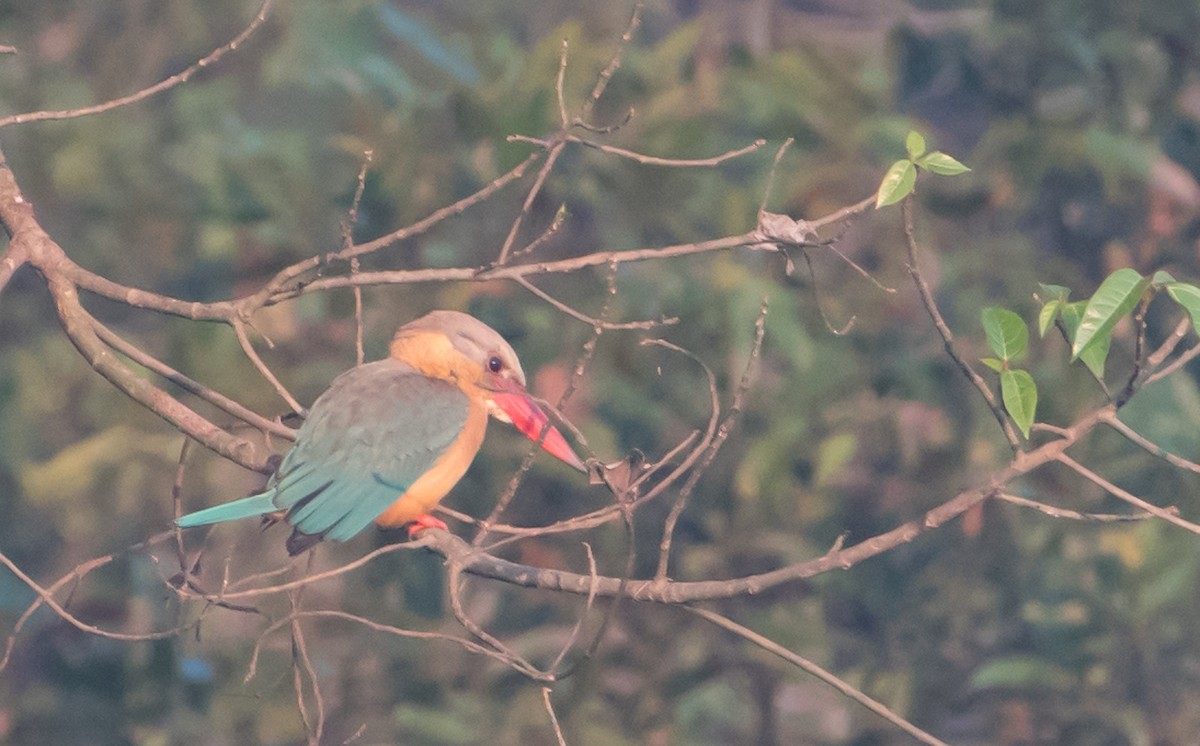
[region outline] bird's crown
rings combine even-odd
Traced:
[[[458,311],[437,310],[429,313],[400,327],[393,338],[390,349],[391,357],[411,365],[428,376],[457,382],[460,386],[470,383],[489,389],[487,381],[494,378],[510,378],[525,386],[525,375],[515,352],[498,332],[472,316]]]

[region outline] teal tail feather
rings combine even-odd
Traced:
[[[187,528],[204,525],[262,515],[280,510],[273,502],[273,492],[267,492],[231,502],[219,505],[185,515],[176,520],[176,525],[182,528]]]

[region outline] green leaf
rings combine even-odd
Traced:
[[[1074,337],[1072,349],[1072,360],[1077,359],[1089,346],[1110,338],[1114,326],[1135,307],[1148,284],[1148,280],[1131,268],[1122,268],[1112,273],[1105,279],[1087,304]]]
[[[1154,273],[1151,281],[1154,286],[1165,286],[1177,282],[1173,275],[1169,272],[1164,270],[1159,270]]]
[[[1169,296],[1182,306],[1191,317],[1194,329],[1200,334],[1200,288],[1190,284],[1178,282],[1171,282],[1165,286]]]
[[[1004,361],[991,357],[980,358],[982,363],[989,368],[997,372],[1003,372],[1006,368],[1006,364]]]
[[[971,677],[971,686],[976,689],[1011,688],[1026,692],[1032,688],[1052,689],[1065,692],[1072,691],[1077,684],[1076,678],[1066,670],[1043,659],[1029,655],[1013,655],[993,660],[980,667]]]
[[[1064,310],[1070,294],[1070,289],[1064,286],[1051,284],[1039,283],[1039,291],[1034,297],[1043,303],[1038,322],[1039,336],[1043,338]],[[1074,335],[1074,328],[1069,333]]]
[[[905,159],[897,161],[891,166],[881,182],[877,193],[876,208],[895,204],[912,192],[916,177],[916,168],[910,160]]]
[[[1103,379],[1105,364],[1111,341],[1111,336],[1106,336],[1090,346],[1080,354],[1078,359],[1086,365],[1096,378]],[[1061,307],[1061,314],[1067,333],[1067,338],[1073,342],[1087,304],[1087,301],[1078,301],[1065,304]]]
[[[1039,283],[1039,290],[1038,297],[1043,302],[1048,302],[1052,300],[1058,300],[1066,302],[1070,293],[1070,288],[1060,285]]]
[[[1028,340],[1028,332],[1025,322],[1014,312],[1003,307],[993,306],[982,309],[981,319],[990,349],[1001,359],[1007,362],[1017,358],[1026,351]]]
[[[1036,413],[1037,399],[1037,387],[1032,377],[1026,370],[1016,369],[1001,371],[1000,378],[1002,398],[1006,411],[1027,439]]]
[[[971,169],[946,153],[939,151],[934,151],[914,160],[917,165],[935,174],[946,176],[951,176],[969,172]]]
[[[1049,329],[1053,326],[1065,304],[1062,300],[1056,298],[1044,304],[1039,314],[1038,327],[1039,337],[1044,338]]]
[[[841,433],[825,439],[818,447],[813,479],[814,485],[818,487],[827,485],[853,458],[858,448],[858,438],[852,433]]]
[[[907,153],[910,159],[915,160],[925,154],[927,146],[925,138],[918,132],[914,130],[910,130],[907,135],[905,144]]]

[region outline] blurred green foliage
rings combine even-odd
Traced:
[[[1193,1],[1008,0],[808,3],[783,0],[742,3],[653,1],[593,119],[603,126],[634,116],[607,141],[650,155],[703,158],[768,137],[760,153],[707,170],[648,167],[583,148],[566,151],[520,237],[531,241],[563,206],[569,218],[540,258],[703,240],[752,227],[777,143],[796,138],[777,169],[769,210],[813,218],[871,195],[913,128],[973,169],[960,177],[917,180],[918,232],[936,298],[970,360],[989,354],[979,311],[998,304],[1034,320],[1039,282],[1063,285],[1083,299],[1117,266],[1196,278],[1200,171],[1200,12]],[[198,300],[251,292],[280,266],[336,248],[365,150],[374,152],[355,238],[378,237],[478,189],[530,152],[507,134],[541,135],[558,126],[553,84],[567,39],[566,103],[575,111],[610,58],[631,11],[617,3],[461,3],[292,0],[239,52],[175,91],[103,116],[5,129],[7,159],[51,233],[80,264],[122,283]],[[886,530],[972,485],[1010,456],[993,419],[944,353],[907,278],[899,216],[893,208],[849,225],[835,247],[896,293],[890,294],[820,247],[800,255],[724,254],[620,267],[611,314],[619,320],[679,316],[661,335],[696,353],[715,371],[726,407],[749,357],[759,305],[769,296],[766,343],[743,419],[682,514],[671,571],[677,579],[725,578],[771,569]],[[950,525],[859,566],[716,607],[851,681],[928,730],[953,743],[1186,743],[1200,731],[1195,538],[1163,523],[1080,524],[990,503]],[[90,557],[119,553],[72,591],[69,607],[86,621],[125,632],[169,628],[181,615],[161,580],[174,572],[169,550],[123,551],[168,525],[179,437],[94,375],[62,337],[38,278],[19,273],[0,301],[0,550],[45,584]],[[129,645],[81,633],[42,609],[26,624],[0,685],[2,743],[301,743],[286,633],[269,637],[255,679],[242,683],[263,615],[216,610],[195,637]],[[903,743],[896,731],[800,673],[677,610],[624,604],[595,660],[552,692],[570,744]],[[435,744],[554,743],[538,685],[449,644],[391,638],[341,621],[305,623],[329,716],[327,740]],[[0,6],[0,39],[20,52],[0,59],[0,106],[7,112],[80,106],[124,94],[179,70],[238,32],[257,9],[252,2],[47,1]],[[691,361],[620,331],[604,335],[581,389],[567,409],[601,457],[663,452],[709,417],[704,373]],[[539,391],[562,385],[591,331],[514,286],[453,284],[365,290],[368,356],[379,356],[396,324],[434,306],[471,310],[513,340]],[[265,413],[286,410],[224,330],[87,299],[98,316],[174,366]],[[254,321],[275,346],[262,354],[305,403],[354,360],[351,295],[329,292],[275,307]],[[311,592],[305,601],[410,628],[456,631],[443,606],[441,564],[401,551]],[[367,269],[482,265],[494,259],[524,195],[511,190],[424,235],[363,260]],[[470,610],[477,622],[538,662],[552,661],[584,602],[471,581]],[[1149,458],[1109,432],[1073,448],[1073,456],[1145,498],[1193,512],[1194,477]],[[1183,458],[1200,457],[1200,397],[1192,371],[1140,393],[1123,417]],[[1020,361],[1039,383],[1038,420],[1063,425],[1103,397],[1051,334]],[[512,505],[511,523],[537,525],[602,506],[606,497],[540,460]],[[497,431],[448,504],[486,515],[527,446]],[[217,529],[207,541],[205,573],[218,579],[226,555],[242,575],[281,563],[283,536],[249,525]],[[193,452],[182,495],[189,507],[246,495],[259,478]],[[1059,469],[1017,484],[1021,494],[1081,511],[1119,511],[1113,499]],[[606,272],[537,279],[539,287],[592,315],[604,307]],[[518,544],[510,556],[536,564],[585,569],[579,536]],[[665,503],[638,513],[638,573],[652,572]],[[587,535],[602,572],[620,573],[626,537],[617,527]],[[9,630],[33,594],[0,571],[0,629]],[[320,550],[322,567],[398,537],[383,534]],[[1131,340],[1118,326],[1108,364],[1111,381],[1129,371]],[[1161,339],[1178,317],[1151,309],[1150,336]],[[266,616],[286,614],[283,601],[259,609]]]

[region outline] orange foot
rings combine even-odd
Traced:
[[[444,530],[448,530],[447,524],[430,514],[426,514],[419,517],[409,524],[408,529],[408,533],[410,540],[416,538],[417,535],[426,529],[431,528],[436,528]]]

